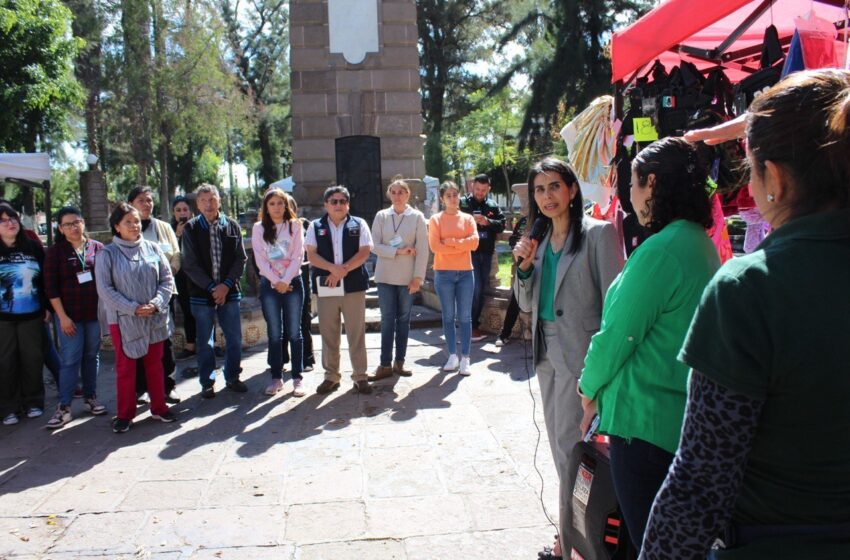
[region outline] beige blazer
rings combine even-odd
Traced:
[[[558,263],[555,290],[555,320],[563,358],[573,376],[579,377],[584,366],[584,360],[592,336],[599,330],[604,298],[609,286],[622,269],[624,261],[623,252],[614,226],[607,222],[584,217],[582,223],[584,238],[581,248],[574,255],[568,252],[572,239],[572,233],[568,237]],[[532,276],[524,280],[515,277],[514,288],[520,309],[532,313],[533,361],[536,366],[546,350],[538,332],[538,307],[540,296],[540,279],[543,257],[548,246],[550,236],[548,232],[536,251]]]

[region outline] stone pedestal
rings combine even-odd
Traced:
[[[103,172],[97,168],[86,171],[80,172],[81,206],[81,210],[86,221],[87,231],[109,230],[108,220],[110,211],[107,196],[107,190]]]
[[[307,216],[319,214],[322,206],[321,196],[325,188],[336,183],[335,138],[359,135],[375,136],[380,139],[382,185],[384,190],[394,175],[419,179],[424,176],[424,168],[416,4],[414,0],[347,0],[359,3],[357,7],[332,0],[329,13],[329,0],[292,0],[290,12],[291,73],[294,195]],[[340,10],[357,9],[377,19],[377,38],[365,28],[361,39],[356,31],[339,25]],[[361,51],[353,55],[344,48],[352,43]],[[331,52],[330,29],[335,32],[333,48],[344,52]]]

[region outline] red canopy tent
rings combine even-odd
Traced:
[[[845,0],[712,0],[708,2],[697,2],[693,0],[667,0],[628,27],[614,34],[612,40],[612,83],[629,83],[643,69],[658,59],[668,70],[683,60],[691,62],[704,71],[721,66],[729,79],[735,83],[757,70],[764,31],[771,24],[776,26],[783,46],[787,48],[795,28],[794,17],[806,15],[812,8],[817,16],[835,23],[840,30],[845,27]]]

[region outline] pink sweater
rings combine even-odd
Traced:
[[[303,243],[302,225],[299,220],[294,220],[288,223],[276,224],[276,245],[282,249],[286,249],[284,254],[277,258],[270,258],[269,253],[274,252],[275,244],[269,244],[263,238],[263,227],[261,222],[255,223],[252,230],[252,248],[255,261],[261,275],[270,281],[273,286],[280,282],[291,283],[294,278],[300,274],[304,248]]]

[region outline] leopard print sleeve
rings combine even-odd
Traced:
[[[705,560],[712,544],[729,521],[743,476],[747,458],[751,448],[763,402],[732,391],[694,370],[691,379],[681,441],[670,471],[654,502],[645,535],[640,556],[641,560],[693,559]]]

